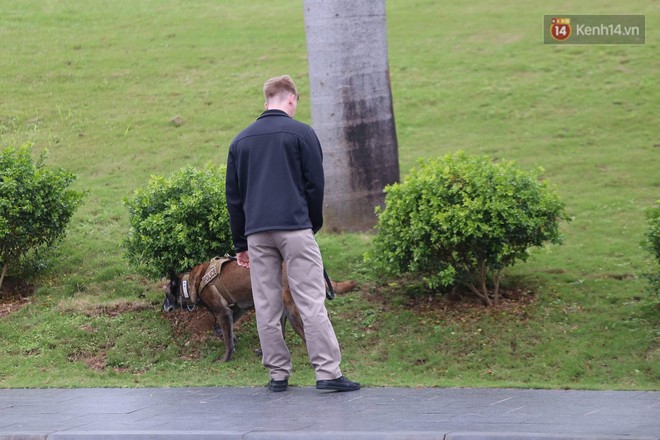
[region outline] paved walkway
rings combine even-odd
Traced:
[[[290,387],[285,393],[272,393],[265,388],[207,388],[117,389],[0,389],[0,440],[39,440],[184,439],[233,439],[396,440],[410,439],[425,440],[549,439],[660,439],[660,392],[568,391],[561,390],[364,388],[360,391],[347,393],[322,393],[310,387]]]

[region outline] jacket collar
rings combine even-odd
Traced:
[[[285,116],[290,118],[290,116],[285,112],[281,110],[274,109],[272,110],[267,110],[262,113],[257,119],[261,119],[265,117],[274,116]]]

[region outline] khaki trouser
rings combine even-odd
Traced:
[[[287,231],[269,231],[248,235],[248,246],[251,279],[258,331],[263,355],[263,363],[269,370],[271,379],[278,380],[288,379],[292,369],[290,353],[283,337],[280,320],[283,310],[281,277],[282,261],[286,264],[289,284],[292,296],[299,310],[303,323],[309,359],[315,369],[317,380],[331,380],[341,376],[340,364],[341,356],[339,345],[325,307],[325,284],[323,276],[323,265],[319,248],[311,229]]]

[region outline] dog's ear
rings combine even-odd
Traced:
[[[177,273],[174,269],[170,269],[168,277],[169,277],[169,279],[170,283],[174,283],[178,284],[179,282],[179,277]]]

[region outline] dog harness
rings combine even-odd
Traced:
[[[190,276],[190,272],[183,275],[181,282],[179,296],[179,301],[182,308],[185,306],[188,310],[193,310],[199,302],[199,297],[197,292],[201,292],[207,287],[220,299],[223,314],[229,316],[233,314],[231,307],[235,305],[235,302],[219,277],[223,264],[231,259],[229,258],[215,257],[209,261],[209,265],[205,273],[202,278],[198,289],[191,285]],[[224,296],[220,291],[219,292],[213,281],[217,278],[224,292]]]

